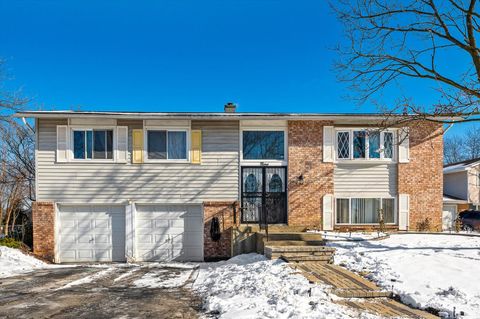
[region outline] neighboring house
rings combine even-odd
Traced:
[[[471,209],[480,209],[480,158],[473,159],[449,164],[444,166],[443,172],[444,188],[443,230],[449,230],[454,228],[454,222],[458,213],[464,210]]]
[[[225,113],[156,113],[41,111],[20,112],[17,117],[35,118],[36,146],[37,202],[33,204],[34,253],[59,262],[146,260],[199,260],[231,257],[233,226],[256,224],[266,211],[268,223],[328,230],[358,230],[378,227],[379,211],[383,212],[386,228],[392,230],[414,230],[428,218],[432,230],[440,230],[442,211],[442,174],[443,152],[442,125],[434,122],[418,122],[402,128],[379,131],[374,125],[384,119],[378,114],[310,114],[236,113],[228,104]],[[217,217],[220,223],[221,240],[214,242],[210,235],[212,217]]]

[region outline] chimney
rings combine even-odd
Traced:
[[[224,108],[224,112],[227,113],[235,113],[236,109],[236,104],[235,104],[231,102],[227,102],[229,103],[225,104]]]

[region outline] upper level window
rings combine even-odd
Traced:
[[[147,155],[148,159],[159,160],[187,160],[187,131],[155,130],[147,130]]]
[[[75,129],[73,132],[73,151],[74,159],[113,159],[113,130],[83,129]]]
[[[344,130],[340,130],[336,132],[336,153],[337,159],[343,160],[348,159],[369,159],[374,160],[378,159],[389,160],[393,158],[393,142],[394,144],[393,132],[385,131],[385,132],[354,129],[348,129]]]
[[[284,131],[243,131],[243,160],[285,160],[285,150]]]

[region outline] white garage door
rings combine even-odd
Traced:
[[[201,205],[137,205],[135,218],[136,222],[135,232],[137,259],[143,261],[203,261],[203,214]]]
[[[113,206],[91,205],[73,206],[59,205],[58,227],[59,231],[58,252],[59,262],[81,262],[104,261],[125,261],[125,206]]]

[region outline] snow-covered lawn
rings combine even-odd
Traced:
[[[37,269],[45,268],[50,266],[42,261],[26,254],[17,249],[15,249],[3,246],[0,246],[0,278],[12,276],[33,271]]]
[[[310,284],[301,274],[295,274],[293,269],[283,262],[279,260],[274,261],[266,259],[263,255],[253,254],[247,254],[234,257],[227,261],[215,263],[208,263],[201,265],[198,277],[194,284],[194,289],[204,297],[207,312],[219,314],[221,318],[376,318],[374,315],[360,314],[352,310],[334,303],[331,296],[327,295],[325,286]]]
[[[398,234],[382,240],[353,242],[332,242],[328,245],[337,248],[335,256],[335,263],[343,265],[352,270],[360,272],[381,286],[390,289],[400,296],[403,302],[421,308],[431,307],[451,313],[456,306],[456,312],[465,311],[465,318],[480,318],[480,237],[473,237],[448,235]]]
[[[330,241],[357,241],[373,239],[383,238],[388,236],[388,234],[381,232],[344,232],[322,231],[306,231],[312,233],[318,233],[322,235],[323,239]]]

